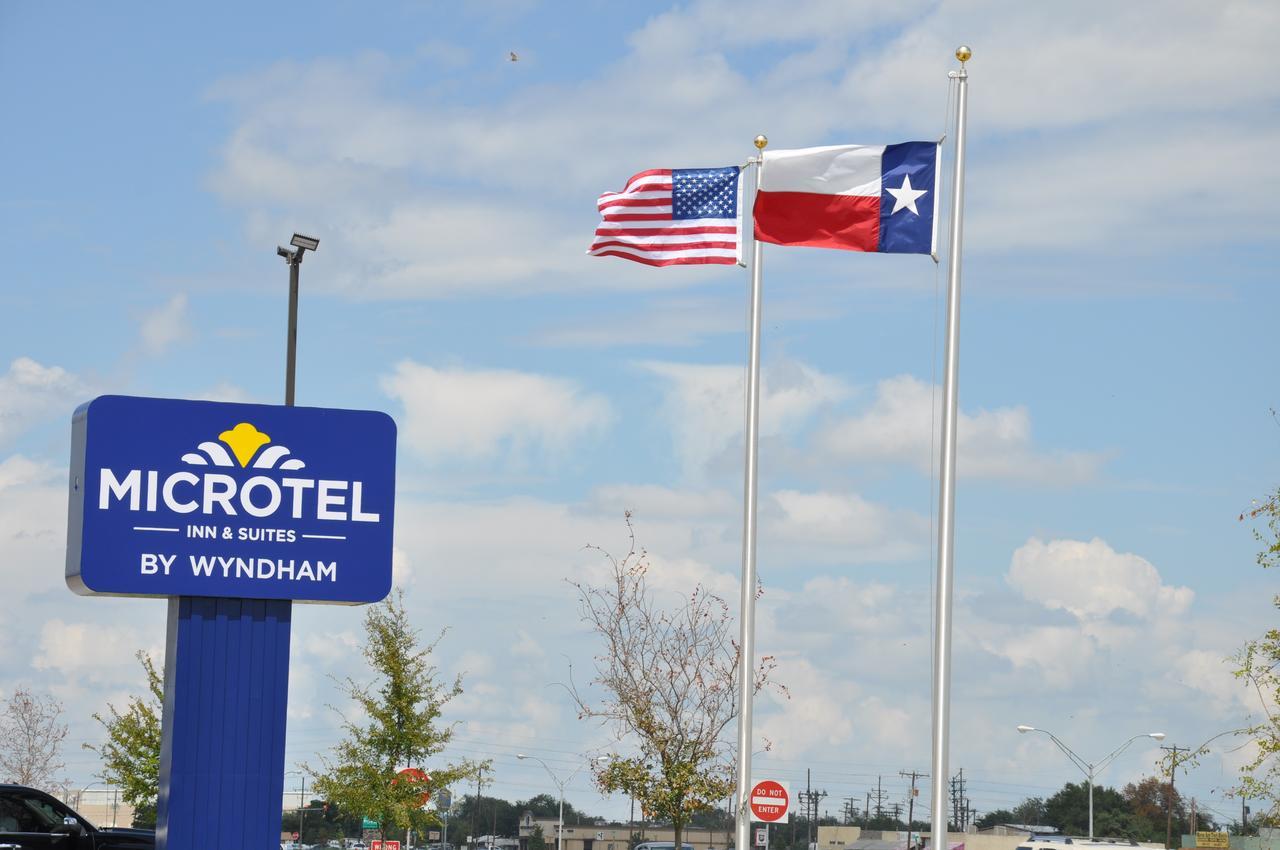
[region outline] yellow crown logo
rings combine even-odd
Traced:
[[[249,462],[261,447],[270,442],[270,438],[267,434],[260,432],[253,424],[243,422],[237,424],[234,428],[223,432],[219,434],[219,439],[228,445],[243,468],[248,466]]]
[[[181,459],[186,464],[200,466],[234,467],[237,463],[244,469],[251,465],[257,469],[278,469],[291,471],[303,469],[306,465],[301,459],[290,457],[291,450],[284,445],[274,444],[262,449],[272,441],[268,435],[260,431],[251,423],[241,422],[217,435],[220,442],[206,441],[199,443],[197,451],[184,454]],[[231,448],[230,454],[224,446]]]

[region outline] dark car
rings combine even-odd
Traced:
[[[154,850],[155,838],[153,831],[117,828],[97,828],[57,799],[41,791],[18,785],[0,784],[0,850],[136,850]]]

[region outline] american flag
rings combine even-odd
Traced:
[[[600,196],[598,206],[602,219],[588,253],[594,256],[615,256],[654,266],[686,264],[733,264],[738,261],[740,240],[738,215],[739,167],[702,169],[658,169],[643,171],[631,177],[622,192],[609,192]]]

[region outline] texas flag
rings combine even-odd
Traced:
[[[835,248],[856,251],[935,254],[936,233],[935,215],[940,144],[933,142],[909,142],[884,146],[848,145],[764,152],[754,210],[756,239],[776,244]]]

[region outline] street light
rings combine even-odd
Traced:
[[[551,777],[558,788],[560,793],[558,823],[556,841],[556,850],[562,850],[563,822],[563,815],[565,792],[565,787],[581,770],[586,764],[578,765],[566,780],[561,781],[552,770],[547,763],[539,757],[518,753],[516,757],[520,760],[533,760],[539,762]],[[610,756],[599,756],[591,759],[587,763],[601,763],[609,760]]]
[[[306,773],[299,771],[287,771],[285,775],[296,775],[300,777],[301,785],[301,789],[298,793],[299,797],[297,812],[298,812],[298,841],[302,842],[303,838],[305,810],[307,805],[305,800],[306,792],[305,787]]]
[[[1017,725],[1018,733],[1039,732],[1047,735],[1054,743],[1086,776],[1088,783],[1089,803],[1088,836],[1089,840],[1094,840],[1094,822],[1093,787],[1095,774],[1107,766],[1133,742],[1143,737],[1147,737],[1160,741],[1165,738],[1165,734],[1161,732],[1144,733],[1133,736],[1098,762],[1090,763],[1085,761],[1049,731],[1026,725]]]
[[[299,290],[299,268],[306,250],[316,251],[318,247],[318,239],[294,233],[290,244],[294,246],[294,250],[278,246],[277,253],[286,260],[290,270],[290,283],[288,322],[285,405],[294,405],[294,391],[296,363],[297,317]]]

